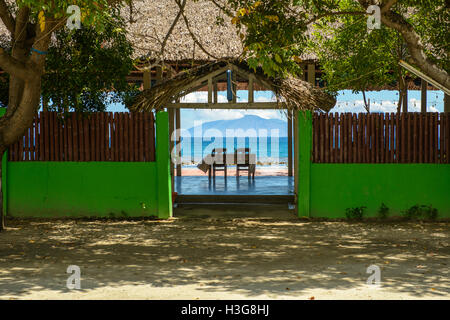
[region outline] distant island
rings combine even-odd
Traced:
[[[211,129],[215,129],[220,131],[224,137],[227,129],[235,130],[241,129],[245,132],[250,129],[254,129],[258,135],[260,129],[266,129],[269,137],[272,129],[279,129],[279,137],[287,137],[287,121],[283,121],[278,119],[267,119],[254,115],[247,115],[241,118],[229,120],[219,120],[202,123],[202,130],[203,136],[207,130]],[[189,134],[193,137],[194,135],[194,131],[196,127],[189,128]]]

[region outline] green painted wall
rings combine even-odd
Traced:
[[[168,113],[158,111],[156,121],[156,162],[41,162],[37,161],[21,162],[8,162],[6,156],[2,159],[2,186],[4,194],[4,207],[6,215],[16,217],[145,217],[155,216],[164,219],[172,216],[172,202],[170,170]],[[4,109],[0,109],[0,116],[4,114]]]
[[[157,216],[158,212],[156,173],[156,163],[137,162],[133,163],[119,162],[8,162],[7,167],[7,196],[8,200],[7,209],[8,216],[19,217],[126,217]]]
[[[378,209],[383,202],[389,208],[392,216],[399,216],[405,210],[416,204],[423,205],[431,205],[439,210],[439,218],[450,218],[450,166],[435,164],[313,164],[311,166],[310,217],[345,218],[345,208],[367,206],[365,216],[376,217]]]
[[[430,205],[438,209],[438,218],[450,218],[450,165],[446,164],[321,164],[311,163],[312,143],[312,122],[310,113],[306,112],[305,116],[299,112],[299,180],[297,194],[297,212],[299,217],[346,218],[345,209],[363,206],[367,207],[364,217],[375,217],[380,206],[383,202],[390,210],[390,216],[400,216],[406,210],[415,205]]]

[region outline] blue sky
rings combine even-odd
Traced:
[[[281,111],[273,110],[210,110],[203,109],[199,110],[185,109],[181,111],[182,127],[187,129],[194,126],[194,121],[207,121],[237,119],[249,114],[256,115],[269,119],[285,119],[284,115]],[[366,98],[371,100],[371,112],[396,112],[398,97],[398,91],[381,90],[383,91],[372,91],[366,93]],[[366,112],[363,106],[363,98],[361,93],[352,93],[351,90],[345,90],[338,93],[336,106],[330,112]],[[442,91],[428,91],[427,98],[427,110],[431,112],[443,112],[443,101],[444,95]],[[420,111],[421,106],[419,90],[408,90],[408,107],[409,111]],[[196,92],[188,95],[181,101],[185,102],[207,102],[207,92]],[[255,101],[267,102],[275,100],[271,91],[259,91],[255,93]],[[238,102],[248,102],[247,91],[238,91]],[[126,111],[123,105],[115,104],[108,107],[108,111]],[[217,93],[219,102],[226,102],[226,91]]]

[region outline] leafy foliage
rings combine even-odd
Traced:
[[[122,102],[128,95],[128,91],[134,91],[138,89],[127,85],[126,77],[133,68],[133,62],[131,56],[133,50],[131,44],[127,41],[124,29],[124,24],[121,17],[117,16],[105,23],[102,31],[98,31],[92,27],[86,26],[79,30],[72,30],[62,29],[56,33],[56,43],[50,47],[47,62],[47,72],[43,77],[42,96],[45,101],[51,101],[49,109],[61,111],[75,110],[80,111],[105,111],[107,103]]]
[[[438,216],[438,210],[430,205],[429,206],[425,205],[415,205],[403,212],[406,219],[428,219],[433,220],[437,218]]]
[[[350,219],[355,219],[359,220],[363,218],[365,211],[366,207],[364,206],[360,206],[362,207],[347,208],[345,213],[347,218]]]
[[[126,77],[133,68],[132,54],[133,50],[131,45],[126,38],[125,24],[123,20],[117,13],[112,13],[100,28],[91,25],[83,24],[81,30],[70,30],[66,28],[61,29],[55,33],[55,39],[48,51],[46,71],[42,78],[42,97],[43,101],[49,102],[48,109],[58,111],[78,111],[83,112],[104,111],[109,103],[123,103],[130,106],[133,98],[139,92],[138,87],[127,84]],[[6,72],[0,75],[0,106],[8,106],[9,76]],[[0,45],[5,51],[10,52],[10,44],[8,39],[0,38]]]
[[[389,215],[389,209],[383,202],[378,210],[378,216],[383,219],[387,218]]]
[[[267,0],[263,1],[245,0],[227,0],[235,15],[232,20],[238,27],[245,46],[245,54],[251,66],[261,66],[268,75],[282,75],[286,73],[300,74],[298,64],[300,57],[311,51],[319,55],[320,61],[325,70],[325,78],[333,90],[350,87],[357,91],[365,90],[369,85],[391,84],[406,72],[398,68],[398,60],[406,57],[408,52],[401,36],[395,31],[383,25],[381,29],[367,33],[367,13],[357,0],[342,0],[338,1],[326,0]],[[395,12],[402,14],[421,37],[429,57],[445,70],[449,71],[449,41],[448,34],[450,18],[446,0],[408,0],[397,2],[394,6]]]

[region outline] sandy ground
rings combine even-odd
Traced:
[[[276,166],[277,167],[265,166],[256,166],[255,176],[288,176],[288,169],[284,167],[280,167]],[[182,167],[182,176],[208,176],[208,173],[205,173],[199,169],[195,167]],[[236,176],[236,169],[233,167],[228,167],[227,172],[228,176]],[[223,171],[220,171],[215,174],[223,177]],[[247,174],[247,170],[243,172],[241,172],[241,176]]]
[[[247,216],[237,217],[235,213],[223,211],[221,216],[207,209],[180,208],[175,212],[179,217],[166,221],[142,220],[136,221],[90,220],[8,220],[8,230],[0,235],[0,299],[311,299],[428,299],[450,299],[449,267],[450,253],[449,243],[450,223],[408,222],[329,222],[298,220],[290,213],[283,213],[274,218],[277,210],[270,209],[272,217],[252,217],[252,209],[243,210]],[[81,290],[70,290],[66,288],[68,265],[78,265],[81,269]],[[381,287],[367,285],[367,267],[374,264],[381,268]]]

